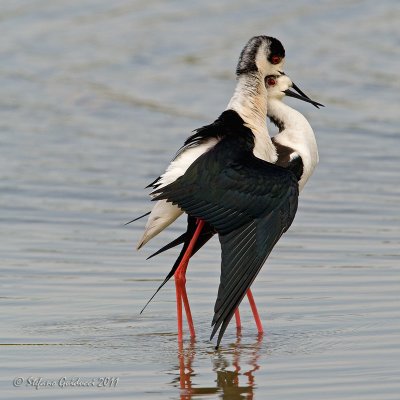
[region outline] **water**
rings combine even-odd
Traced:
[[[400,245],[398,122],[400,8],[397,1],[282,2],[278,1],[163,2],[159,1],[2,1],[0,5],[2,35],[0,73],[1,84],[0,231],[1,254],[0,389],[2,399],[32,398],[49,399],[95,398],[144,399],[296,399],[387,400],[400,398],[400,290],[399,267]],[[213,120],[225,107],[234,89],[234,69],[241,48],[252,35],[262,33],[276,36],[284,43],[287,53],[286,70],[307,93],[327,106],[319,111],[304,103],[288,100],[308,117],[318,137],[321,162],[301,197],[299,211],[289,232],[279,243],[255,283],[254,292],[267,332],[258,338],[246,301],[241,308],[244,327],[239,337],[232,326],[225,335],[221,351],[215,352],[208,339],[218,280],[219,246],[215,239],[192,261],[187,278],[197,332],[196,343],[187,339],[180,350],[177,345],[173,285],[166,286],[143,316],[138,312],[174,262],[176,251],[147,261],[146,257],[184,229],[182,220],[138,253],[133,249],[144,226],[141,221],[124,228],[123,223],[150,208],[144,187],[159,175],[191,130]],[[59,387],[75,378],[96,386]],[[12,381],[23,377],[22,387],[14,387]]]

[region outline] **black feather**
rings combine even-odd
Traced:
[[[160,176],[157,178],[152,182],[145,187],[145,188],[156,187],[158,182],[159,182],[161,178]]]
[[[148,212],[144,214],[124,224],[125,226],[138,220],[144,217],[149,215],[152,212]]]
[[[218,346],[233,314],[248,290],[277,241],[292,223],[297,209],[298,191],[297,177],[293,172],[259,159],[253,155],[254,137],[250,129],[244,126],[243,120],[233,111],[225,111],[213,125],[213,129],[218,125],[221,139],[215,146],[196,160],[188,169],[185,174],[169,185],[154,191],[157,200],[164,199],[176,204],[193,218],[199,218],[207,222],[219,235],[222,252],[220,285],[214,311],[212,338],[220,328],[217,342]]]

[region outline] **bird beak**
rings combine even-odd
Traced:
[[[311,99],[306,95],[293,83],[292,82],[292,86],[299,94],[298,94],[288,89],[284,91],[284,92],[287,96],[296,98],[310,103],[316,107],[316,108],[323,107],[324,107],[324,105],[320,103],[316,102]]]
[[[287,95],[287,96],[296,98],[312,104],[317,108],[325,106],[321,104],[314,101],[307,96],[294,82],[292,82],[292,86],[294,90],[296,90],[299,94],[299,95],[289,90],[289,89],[283,92]],[[278,72],[282,75],[286,75],[282,70]]]

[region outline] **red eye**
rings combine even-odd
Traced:
[[[276,80],[274,78],[270,77],[271,78],[267,78],[267,82],[268,86],[274,86],[276,84]]]
[[[271,62],[273,64],[277,64],[281,62],[281,57],[276,55],[274,55],[273,57],[272,55]]]

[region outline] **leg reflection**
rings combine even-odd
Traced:
[[[178,350],[179,372],[179,378],[181,393],[181,399],[190,399],[191,397],[190,393],[192,392],[192,377],[193,373],[192,364],[194,359],[195,353],[195,339],[191,338],[189,344],[185,350],[183,342],[178,342]]]
[[[212,370],[217,376],[209,386],[201,386],[193,382],[196,376],[193,365],[196,357],[196,344],[194,338],[187,344],[178,343],[179,380],[180,400],[189,400],[196,396],[202,395],[219,394],[222,399],[245,399],[250,400],[254,398],[255,380],[255,372],[261,368],[258,363],[261,353],[263,334],[259,334],[255,342],[251,344],[242,344],[242,336],[238,333],[235,344],[223,351],[221,350],[213,353],[213,361]],[[173,383],[176,387],[178,381],[174,379]]]

